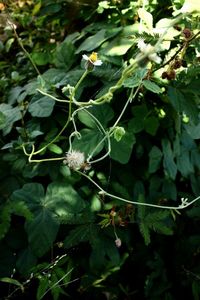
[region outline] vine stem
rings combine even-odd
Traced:
[[[115,129],[123,115],[129,103],[134,99],[138,92],[141,87],[141,83],[137,88],[134,94],[133,93],[133,89],[132,89],[127,101],[124,106],[119,116],[112,127],[110,129],[107,133],[105,131],[105,135],[102,139],[96,146],[92,153],[90,155],[87,161],[91,164],[98,162],[102,160],[108,156],[109,155],[111,151],[111,147],[110,138],[113,134]],[[108,140],[108,150],[106,154],[99,158],[95,160],[91,161],[90,160],[98,147],[106,140],[106,137]]]
[[[85,70],[85,71],[77,83],[72,92],[69,99],[69,107],[68,116],[67,120],[65,124],[58,134],[57,134],[55,138],[53,138],[50,142],[40,149],[36,151],[33,152],[31,158],[34,155],[41,153],[43,151],[57,140],[67,127],[70,121],[71,121],[72,109],[72,104],[74,101],[74,97],[77,90],[80,84],[87,75],[88,75],[89,71],[87,70]],[[55,159],[31,160],[31,159],[28,161],[33,162],[39,162],[51,160],[57,160]]]
[[[182,203],[178,206],[164,206],[148,203],[132,201],[115,195],[107,192],[90,177],[86,174],[80,171],[76,170],[77,173],[85,177],[90,181],[99,189],[99,193],[114,199],[127,203],[131,204],[144,206],[158,208],[162,209],[175,210],[181,210],[190,206],[199,200],[200,200],[200,196],[196,197],[196,198],[189,202],[187,202],[187,199],[182,198]]]

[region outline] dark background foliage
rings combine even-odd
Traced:
[[[0,2],[0,74],[0,127],[1,131],[0,180],[0,299],[163,299],[167,300],[184,298],[198,300],[200,296],[200,234],[199,227],[200,207],[198,201],[191,206],[181,211],[163,209],[134,205],[98,193],[98,188],[83,175],[70,169],[60,160],[30,163],[21,146],[25,144],[29,153],[34,142],[36,149],[45,148],[33,158],[39,160],[64,156],[69,148],[69,136],[73,129],[71,122],[55,142],[51,143],[67,121],[68,106],[38,92],[38,88],[59,99],[67,99],[67,92],[62,88],[68,85],[75,86],[84,71],[82,55],[97,51],[104,64],[94,69],[82,82],[77,91],[76,99],[83,102],[103,96],[120,78],[125,62],[138,54],[137,42],[142,37],[145,41],[155,44],[157,37],[146,33],[138,33],[140,1],[116,0],[109,1],[25,0]],[[181,68],[175,68],[175,57],[162,67],[153,63],[145,79],[141,75],[146,65],[139,65],[135,71],[114,94],[109,103],[93,107],[90,111],[107,131],[112,126],[120,114],[132,90],[143,82],[134,100],[129,104],[118,125],[124,128],[126,133],[121,139],[111,137],[111,152],[109,156],[93,165],[87,174],[107,192],[132,201],[158,205],[177,206],[181,204],[181,198],[192,200],[200,195],[199,104],[200,69],[199,64],[199,17],[195,14],[179,20],[176,29],[180,34],[173,39],[169,48],[160,53],[163,65],[167,60],[167,56],[188,41],[185,53],[181,49],[176,58],[182,55]],[[82,111],[76,118],[78,129],[82,134],[82,139],[73,138],[73,147],[87,154],[92,152],[103,136],[88,114]],[[146,8],[153,16],[154,26],[161,18],[172,18],[173,12],[181,8],[184,1],[148,1]],[[106,143],[96,150],[95,158],[99,158],[107,148]],[[185,27],[195,38],[190,41],[184,32]],[[116,234],[123,244],[116,248]],[[163,72],[167,72],[168,80],[163,78]]]

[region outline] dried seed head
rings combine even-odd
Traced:
[[[182,32],[185,38],[186,39],[190,39],[192,35],[192,33],[190,29],[189,28],[185,28]]]
[[[79,151],[73,150],[71,151],[66,153],[66,157],[64,161],[63,162],[63,163],[68,165],[69,168],[75,170],[79,170],[81,168],[85,161],[85,157],[84,153],[83,153]]]
[[[167,79],[168,77],[168,73],[165,71],[163,72],[161,77],[163,78],[161,79]]]
[[[175,79],[176,75],[176,72],[173,70],[171,70],[168,74],[168,79],[171,80]]]
[[[176,58],[173,64],[173,68],[176,69],[180,68],[182,65],[182,60],[178,58]]]
[[[170,80],[175,79],[176,75],[176,73],[172,68],[170,71],[166,72],[166,71],[162,73],[162,77],[161,75],[162,79],[166,79]]]

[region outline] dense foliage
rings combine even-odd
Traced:
[[[198,1],[179,0],[173,1],[134,1],[124,0],[96,1],[82,0],[78,1],[60,0],[8,0],[0,3],[0,68],[1,72],[0,85],[0,128],[1,132],[0,179],[0,281],[1,299],[166,299],[200,299],[200,205],[198,200],[200,196],[200,64],[200,30]]]

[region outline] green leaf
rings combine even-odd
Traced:
[[[102,29],[99,31],[94,35],[89,37],[80,45],[76,51],[76,53],[80,53],[81,51],[85,51],[89,52],[99,47],[108,37],[106,35],[106,30],[104,29]]]
[[[162,191],[163,194],[165,198],[175,200],[177,200],[177,189],[175,183],[172,181],[167,180],[163,182]]]
[[[0,105],[0,109],[2,122],[4,119],[4,127],[2,123],[1,123],[3,127],[3,135],[7,135],[11,130],[13,126],[14,122],[15,122],[21,119],[22,117],[21,112],[19,107],[14,107],[14,109],[11,105],[7,104],[3,104],[5,103],[1,104]]]
[[[17,269],[21,274],[26,275],[30,274],[31,273],[31,269],[35,266],[37,262],[37,258],[36,257],[29,248],[25,248],[18,254],[18,258],[16,264]]]
[[[135,71],[133,76],[126,79],[123,83],[124,86],[129,88],[133,88],[134,87],[139,86],[139,85],[142,81],[142,80],[146,74],[147,72],[146,66],[145,68],[139,68],[139,69]]]
[[[79,119],[82,123],[90,128],[95,128],[99,127],[99,126],[91,116],[90,114],[92,114],[101,124],[104,128],[105,128],[110,120],[112,120],[114,113],[112,109],[109,105],[110,104],[104,104],[100,106],[94,106],[86,110],[86,109],[79,111],[78,116]],[[89,115],[87,112],[87,111],[90,113]]]
[[[105,55],[112,56],[120,56],[125,54],[133,45],[134,44],[132,39],[126,38],[137,31],[137,25],[136,23],[136,27],[134,23],[134,25],[126,26],[123,27],[123,30],[120,35],[119,33],[111,42],[105,42],[103,45],[103,52]]]
[[[43,297],[45,293],[49,288],[50,283],[49,282],[49,278],[48,280],[47,276],[41,276],[37,279],[39,279],[39,284],[37,289],[37,293],[36,297],[38,297],[35,299],[39,300],[43,299]]]
[[[129,131],[136,133],[137,133],[141,132],[144,128],[145,124],[144,122],[147,117],[148,113],[148,110],[146,105],[144,104],[140,105],[133,106],[132,111],[134,117],[129,120],[128,127]]]
[[[52,3],[48,4],[41,9],[40,11],[41,15],[48,16],[50,14],[54,14],[62,10],[62,8],[61,4],[56,4],[58,3],[50,4]]]
[[[92,212],[100,211],[102,206],[102,204],[99,198],[100,197],[95,196],[91,199],[91,203],[90,208]]]
[[[190,152],[182,146],[181,149],[180,154],[177,158],[177,167],[178,169],[181,173],[183,177],[188,177],[192,172],[193,174],[194,170],[193,166],[191,162],[190,156]]]
[[[49,117],[51,114],[53,110],[55,103],[55,101],[51,98],[47,96],[40,97],[42,96],[39,95],[35,95],[32,99],[29,105],[28,110],[33,117]]]
[[[145,244],[146,246],[150,244],[151,240],[150,235],[150,231],[148,227],[148,226],[145,221],[146,213],[146,207],[142,205],[138,205],[138,209],[139,227],[140,233],[141,233],[144,239]],[[144,196],[141,194],[139,194],[138,198],[138,202],[140,203],[144,203]]]
[[[77,245],[82,242],[86,242],[86,241],[90,240],[92,231],[91,230],[92,227],[90,227],[95,225],[89,224],[82,224],[84,225],[77,226],[75,229],[71,230],[67,236],[64,241],[64,246],[67,250],[68,249]]]
[[[135,136],[131,133],[130,132],[126,132],[125,134],[119,142],[117,141],[113,138],[111,138],[111,155],[110,153],[111,158],[123,164],[125,164],[129,161],[132,151],[133,147],[136,142]]]
[[[192,121],[195,123],[199,122],[198,121],[198,111],[197,109],[195,100],[193,95],[191,94],[185,94],[185,95],[178,89],[170,86],[168,89],[168,96],[171,103],[174,108],[177,112],[181,114],[184,112],[190,119]],[[189,98],[189,102],[188,100]]]
[[[190,135],[192,139],[200,139],[200,123],[197,125],[195,125],[190,123],[186,125],[185,126],[186,130],[189,135]]]
[[[157,117],[153,116],[151,116],[147,118],[144,121],[144,125],[145,131],[153,136],[155,136],[156,133],[159,126],[159,122]]]
[[[20,287],[20,288],[23,293],[24,289],[24,286],[17,280],[12,278],[4,277],[5,278],[0,278],[0,281],[6,283],[15,285],[19,287]]]
[[[40,53],[38,50],[37,52],[33,52],[32,51],[31,56],[33,60],[36,65],[41,66],[45,65],[51,62],[52,60],[52,54],[49,52],[48,51],[44,52],[40,51]]]
[[[59,227],[59,223],[48,209],[42,209],[31,222],[27,222],[26,226],[26,230],[28,235],[28,239],[31,247],[31,249],[36,256],[39,257],[43,256],[50,248],[55,240]]]
[[[64,153],[63,152],[62,147],[61,149],[58,145],[54,144],[50,144],[48,147],[49,150],[54,153],[59,155],[60,154]]]
[[[172,225],[166,221],[172,216],[170,216],[170,212],[167,210],[161,210],[159,211],[152,212],[148,214],[147,214],[145,218],[145,222],[149,228],[150,228],[159,233],[160,233],[168,235],[174,234],[172,228],[168,225]]]
[[[97,270],[101,270],[101,271],[105,272],[107,268],[114,267],[118,267],[119,269],[120,259],[119,252],[115,244],[114,239],[113,239],[108,235],[101,231],[98,231],[94,229],[93,236],[93,238],[91,235],[90,243],[92,247],[92,252],[90,258],[90,268],[91,268],[97,272]]]
[[[15,40],[14,38],[10,38],[6,41],[5,48],[6,52],[9,52],[11,47]]]
[[[16,201],[20,202],[21,201],[22,201],[27,204],[28,208],[33,212],[37,211],[44,197],[44,189],[42,185],[38,183],[26,183],[22,188],[22,189],[15,190],[11,196],[11,200],[15,202]]]
[[[131,130],[133,133],[137,133],[141,132],[144,128],[144,123],[143,119],[142,119],[139,117],[135,117],[131,118],[128,124],[128,128],[130,132]]]
[[[174,161],[174,154],[173,154],[169,140],[165,139],[163,139],[162,142],[162,147],[164,156],[163,163],[164,168],[166,172],[169,177],[170,178],[174,180],[176,177],[177,171],[177,167]]]
[[[149,173],[155,173],[159,168],[161,160],[163,155],[161,151],[157,146],[153,146],[149,154]]]
[[[104,137],[104,136],[100,131],[92,129],[84,129],[80,131],[81,137],[79,140],[76,136],[75,139],[73,141],[72,145],[74,150],[80,150],[80,151],[85,153],[86,158],[93,153],[93,156],[98,155],[96,154],[100,153],[104,146],[104,144],[105,142],[100,143]],[[99,145],[98,147],[96,146]],[[95,153],[94,151],[95,149]]]
[[[54,62],[56,67],[65,70],[65,72],[69,70],[73,64],[75,60],[75,48],[72,42],[68,40],[66,40],[57,47],[55,54]]]
[[[54,213],[59,217],[66,220],[66,221],[71,218],[73,218],[75,214],[79,213],[81,211],[85,208],[85,203],[84,201],[74,189],[69,185],[65,183],[61,183],[55,182],[48,185],[46,195],[43,201],[43,203],[44,207],[50,210]]]
[[[85,207],[85,203],[75,190],[71,186],[64,184],[54,182],[47,187],[46,197],[44,194],[44,190],[41,184],[33,183],[25,184],[22,189],[18,190],[13,193],[11,198],[15,203],[18,201],[24,201],[30,209],[32,212],[33,210],[35,216],[32,221],[26,222],[26,229],[31,249],[36,256],[40,257],[48,251],[55,239],[58,231],[59,225],[60,220],[64,220],[65,223],[70,222],[75,219],[76,214],[83,210]]]
[[[2,112],[0,110],[0,130],[3,129],[6,125],[6,115]]]
[[[143,84],[146,89],[151,91],[152,92],[157,94],[162,93],[162,89],[156,84],[153,82],[149,80],[145,80],[144,79]]]

